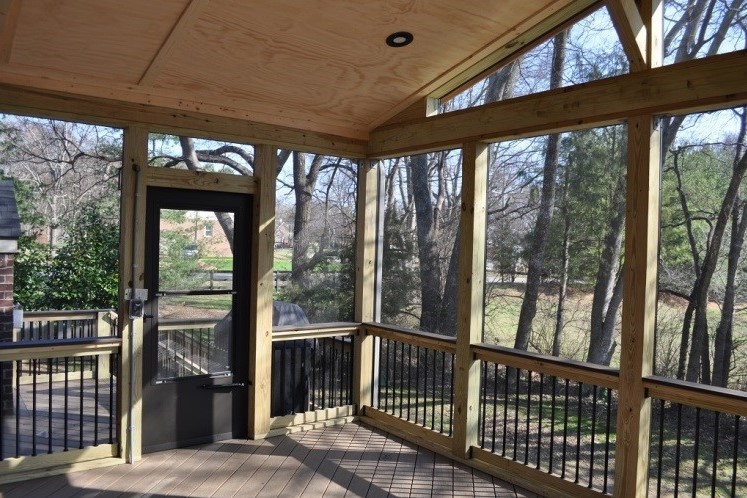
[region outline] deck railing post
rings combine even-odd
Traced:
[[[96,337],[109,337],[113,336],[113,319],[112,312],[108,310],[98,310],[96,313]],[[98,365],[98,376],[100,380],[108,379],[110,375],[110,355],[100,355],[97,357]]]
[[[454,408],[453,453],[456,458],[470,458],[470,447],[477,444],[480,378],[479,362],[475,358],[471,346],[480,342],[482,337],[486,219],[487,160],[488,148],[484,143],[465,143],[463,150],[462,193],[461,215],[459,229],[459,241],[456,348],[454,376],[455,404]]]
[[[360,164],[358,175],[357,224],[356,235],[357,239],[355,305],[355,321],[361,323],[374,321],[377,230],[378,204],[378,168],[368,161],[364,161]],[[364,415],[365,407],[372,403],[374,376],[374,337],[368,335],[362,327],[355,337],[354,360],[353,401],[358,415]]]

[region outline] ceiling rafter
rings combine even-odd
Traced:
[[[12,48],[21,7],[21,0],[0,0],[0,28],[3,31],[0,31],[0,64],[7,64],[10,60]]]
[[[172,53],[180,43],[188,34],[195,22],[204,11],[208,4],[209,0],[190,0],[163,43],[159,48],[148,67],[144,72],[138,83],[140,86],[152,85],[161,72],[163,68],[168,62]]]
[[[630,63],[631,71],[638,71],[648,68],[648,56],[646,47],[647,39],[647,32],[645,24],[634,0],[607,0],[606,4],[611,18]]]

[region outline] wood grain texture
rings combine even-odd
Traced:
[[[371,133],[368,151],[370,157],[390,157],[423,151],[448,149],[468,141],[490,141],[598,126],[620,122],[632,115],[648,113],[681,113],[729,107],[747,102],[747,87],[743,84],[747,77],[747,51],[741,51],[652,69],[487,105],[470,109],[380,128]]]
[[[647,29],[642,19],[635,1],[633,0],[607,0],[605,2],[621,43],[630,63],[630,67],[632,71],[639,71],[650,67],[648,63],[649,57],[647,49]]]
[[[354,319],[358,322],[372,321],[375,317],[376,271],[379,185],[378,186],[379,170],[370,161],[363,161],[358,168],[358,182],[356,240],[356,265]],[[354,341],[354,354],[356,359],[353,377],[353,402],[357,409],[357,414],[363,413],[366,406],[371,405],[374,393],[374,337],[359,329]]]
[[[453,354],[456,352],[456,341],[454,337],[445,336],[431,333],[396,327],[387,325],[367,323],[361,327],[367,334],[404,343]]]
[[[123,463],[122,459],[116,458],[118,451],[117,445],[103,444],[98,446],[89,448],[72,450],[65,452],[50,454],[44,454],[31,457],[8,458],[0,462],[0,484],[33,479],[78,470],[106,466]]]
[[[229,116],[212,114],[181,108],[178,99],[172,98],[169,105],[174,105],[177,109],[152,105],[151,99],[145,98],[137,102],[124,102],[112,99],[109,92],[97,92],[105,97],[86,97],[69,93],[33,89],[0,83],[0,111],[111,126],[125,127],[132,125],[146,126],[155,132],[232,141],[241,143],[272,144],[292,149],[356,158],[365,156],[365,141],[328,134],[323,134],[247,120],[242,117],[237,118],[234,111],[228,112]],[[8,75],[0,71],[0,81]]]
[[[132,287],[144,289],[146,187],[145,182],[145,171],[148,159],[148,130],[142,127],[128,127],[124,131],[120,224],[119,295],[119,306],[118,310],[120,331],[122,339],[122,352],[120,359],[118,382],[120,414],[120,432],[119,439],[123,456],[137,460],[142,454],[141,434],[142,418],[142,369],[143,319],[129,319],[129,303],[124,300],[125,290]],[[131,370],[135,375],[131,379]],[[133,432],[127,430],[131,426]]]
[[[21,8],[22,0],[2,0],[0,3],[0,64],[7,64],[10,58]]]
[[[118,338],[106,338],[99,343],[79,344],[68,344],[50,345],[42,347],[34,346],[26,347],[0,348],[0,362],[13,361],[28,359],[42,359],[72,357],[99,355],[107,355],[118,352],[122,341]]]
[[[470,449],[478,441],[478,417],[480,401],[480,363],[475,359],[472,346],[481,342],[483,329],[486,220],[488,154],[487,145],[479,143],[466,143],[462,151],[462,177],[461,210],[459,229],[459,256],[458,261],[456,350],[454,376],[454,426],[453,447],[454,455],[460,458],[468,457]]]
[[[163,43],[158,49],[150,64],[141,77],[138,83],[140,85],[149,85],[153,83],[159,75],[163,67],[167,62],[172,54],[188,34],[196,20],[208,6],[209,0],[190,0]]]
[[[747,392],[693,383],[656,376],[650,376],[643,379],[643,386],[648,392],[649,397],[702,408],[708,410],[747,417]]]
[[[249,354],[249,436],[253,439],[264,437],[270,431],[271,367],[272,352],[273,274],[275,229],[276,177],[276,148],[262,144],[255,149],[255,175],[259,182],[260,189],[254,200],[254,217],[252,231],[251,300],[248,304],[250,311]]]
[[[192,171],[168,168],[148,167],[145,172],[147,186],[214,191],[247,194],[255,194],[258,189],[258,182],[255,177],[239,175],[230,175],[200,171]]]
[[[621,323],[620,354],[620,381],[618,394],[617,439],[615,462],[615,495],[624,497],[645,496],[648,477],[649,444],[651,401],[646,395],[642,379],[653,372],[654,337],[656,324],[658,238],[659,228],[660,154],[660,137],[651,114],[630,118],[628,122],[628,152],[624,284],[624,293]]]

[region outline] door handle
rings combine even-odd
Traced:
[[[237,388],[244,387],[247,385],[243,382],[232,382],[234,383],[218,384],[205,384],[200,387],[208,390],[216,390],[220,389]]]

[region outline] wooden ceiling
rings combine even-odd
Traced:
[[[579,0],[89,0],[0,0],[0,83],[106,98],[231,117],[366,140],[371,130],[438,89],[551,16]],[[404,30],[414,33],[414,43],[404,48],[390,48],[383,42],[390,33]]]

